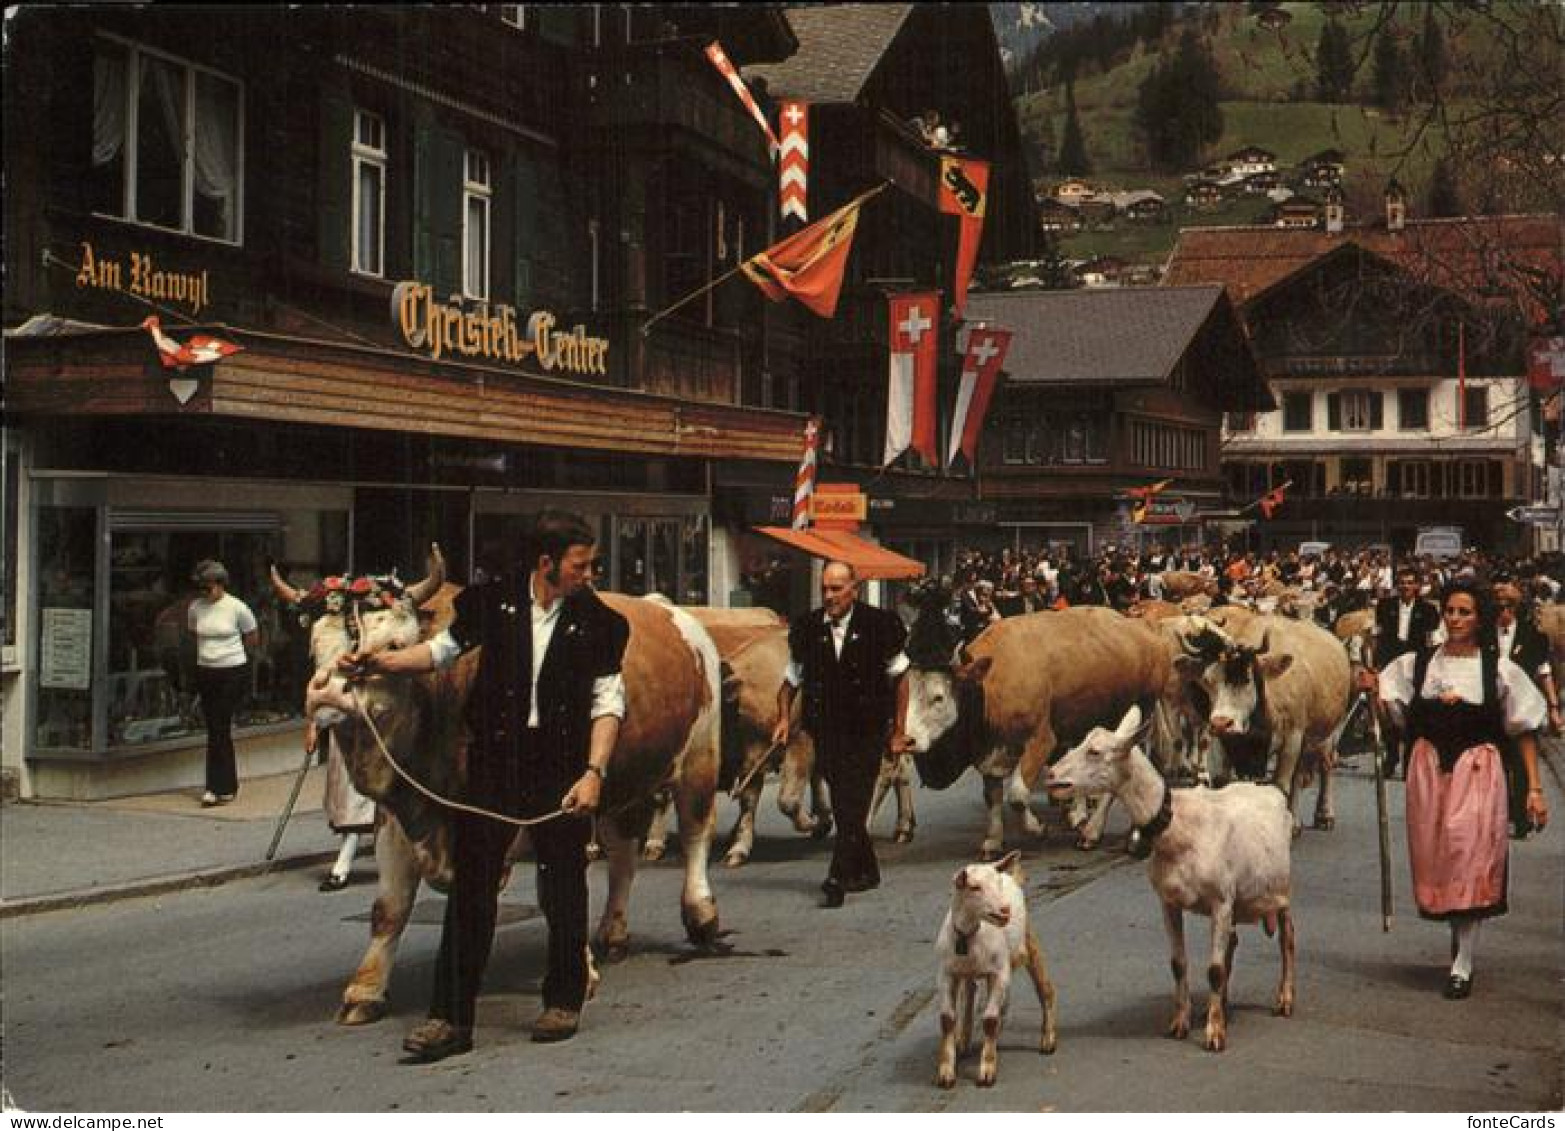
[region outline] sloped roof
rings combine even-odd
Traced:
[[[1167,379],[1223,295],[1220,286],[1044,291],[971,295],[964,316],[969,323],[988,321],[1015,331],[1003,368],[1011,381],[1019,384],[1081,382],[1161,383]]]
[[[794,98],[813,103],[852,103],[856,100],[913,9],[913,4],[845,4],[789,8],[787,15],[800,47],[786,62],[747,67],[745,74],[764,78],[772,98]]]
[[[1565,239],[1565,219],[1547,214],[1408,220],[1402,232],[1391,232],[1382,227],[1359,227],[1332,234],[1318,229],[1282,229],[1266,226],[1182,229],[1164,274],[1166,285],[1221,284],[1235,303],[1241,305],[1342,245],[1350,243],[1399,265],[1415,279],[1476,299],[1493,299],[1495,287],[1505,288],[1508,294],[1520,293],[1520,273],[1527,269],[1561,272]]]

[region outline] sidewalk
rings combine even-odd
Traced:
[[[328,826],[322,808],[325,766],[311,766],[273,862],[264,859],[298,773],[245,780],[234,803],[208,809],[200,807],[198,789],[90,802],[16,802],[0,806],[0,918],[232,880],[273,870],[318,866],[324,871],[336,854],[339,842]],[[369,846],[361,845],[361,859]]]

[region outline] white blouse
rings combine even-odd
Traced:
[[[1524,671],[1510,659],[1500,658],[1497,679],[1506,734],[1513,736],[1541,729],[1547,720],[1546,704],[1542,695]],[[1443,647],[1430,660],[1421,694],[1426,698],[1436,698],[1453,691],[1465,702],[1477,704],[1483,701],[1481,658],[1477,655],[1458,657],[1447,656]],[[1379,692],[1399,726],[1404,725],[1406,708],[1414,693],[1413,684],[1417,654],[1409,652],[1399,657],[1380,673]]]

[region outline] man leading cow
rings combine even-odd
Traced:
[[[624,617],[603,604],[589,586],[596,535],[582,518],[549,510],[536,519],[524,562],[530,569],[524,585],[496,582],[467,588],[457,600],[455,621],[430,641],[409,648],[344,657],[343,668],[365,674],[419,673],[449,666],[463,653],[482,646],[475,685],[468,700],[470,804],[529,820],[562,811],[528,828],[537,858],[537,896],[548,926],[548,972],[542,990],[544,1008],[531,1030],[534,1041],[561,1041],[575,1035],[588,984],[586,851],[591,825],[625,709],[622,663],[630,629]],[[476,997],[494,939],[498,889],[514,827],[492,818],[453,813],[454,874],[447,904],[428,1019],[410,1032],[403,1045],[414,1061],[429,1062],[471,1050]]]

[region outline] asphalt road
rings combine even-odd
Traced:
[[[1121,1111],[1527,1111],[1562,1107],[1563,822],[1514,848],[1511,915],[1485,927],[1471,1000],[1443,1001],[1447,932],[1411,913],[1401,831],[1401,785],[1391,786],[1396,914],[1392,933],[1381,932],[1372,789],[1367,772],[1341,776],[1336,831],[1306,831],[1294,844],[1295,902],[1299,944],[1298,1009],[1290,1020],[1269,1014],[1278,970],[1275,945],[1252,927],[1241,933],[1228,1052],[1161,1037],[1172,992],[1160,917],[1142,867],[1122,854],[1122,817],[1110,822],[1109,851],[1081,855],[1062,831],[1024,846],[1032,913],[1060,996],[1059,1051],[1049,1058],[1036,1053],[1040,1010],[1027,985],[1019,982],[1002,1040],[998,1085],[975,1087],[976,1055],[963,1059],[955,1090],[935,1088],[934,937],[947,902],[950,876],[977,844],[983,819],[971,776],[943,794],[919,790],[919,838],[909,847],[881,843],[886,885],[834,912],[815,906],[827,849],[793,834],[773,808],[763,813],[756,857],[744,870],[712,870],[726,935],[724,954],[696,955],[685,944],[678,914],[679,866],[666,862],[643,869],[632,903],[632,956],[611,968],[576,1040],[552,1047],[529,1043],[527,1027],[537,1011],[544,931],[533,909],[531,868],[520,868],[507,894],[473,1052],[430,1067],[399,1064],[402,1034],[423,1015],[442,903],[425,892],[402,947],[388,1020],[353,1030],[332,1024],[336,1002],[366,940],[371,883],[322,896],[311,871],[281,873],[225,885],[0,921],[4,963],[4,1085],[14,1103],[32,1111]],[[1186,921],[1193,958],[1205,947],[1205,920]],[[591,872],[596,908],[605,878],[601,864]],[[1556,812],[1565,811],[1556,779],[1550,781]]]

